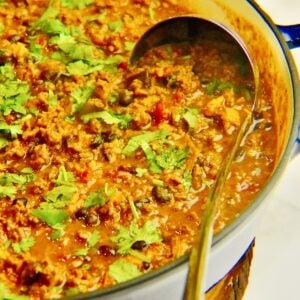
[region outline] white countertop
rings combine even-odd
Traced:
[[[254,250],[254,254],[249,283],[244,300],[300,300],[300,189],[300,155],[298,154],[289,164],[280,182],[270,197],[267,210],[259,226],[256,238],[256,245]],[[273,19],[276,24],[287,25],[300,23],[300,0],[256,0],[260,5]],[[292,51],[300,73],[300,48]]]

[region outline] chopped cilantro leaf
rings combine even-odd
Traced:
[[[100,189],[99,191],[93,192],[87,197],[85,201],[85,205],[83,205],[87,208],[95,206],[102,206],[105,204],[106,200],[105,194],[103,189]]]
[[[109,275],[115,279],[118,283],[126,281],[138,276],[142,274],[137,267],[137,266],[131,263],[127,262],[123,259],[119,259],[112,263],[109,267]]]
[[[53,181],[57,184],[61,184],[62,185],[67,184],[71,182],[75,181],[74,173],[66,171],[65,167],[60,165],[59,172],[57,179]]]
[[[31,211],[32,215],[36,217],[50,226],[54,226],[65,221],[69,219],[69,215],[65,210],[57,209],[45,209],[41,208],[43,209],[35,209]]]
[[[54,19],[53,20],[49,19],[50,20],[44,20],[41,22],[39,22],[38,28],[44,33],[48,34],[49,35],[68,34],[68,29],[60,20]]]
[[[123,148],[122,152],[125,156],[129,156],[133,154],[143,143],[148,143],[157,140],[162,139],[166,139],[169,134],[170,133],[166,130],[162,129],[160,130],[148,132],[145,132],[139,135],[133,136],[135,137],[130,138],[126,146]]]
[[[136,43],[135,42],[125,41],[125,45],[124,49],[127,51],[132,51],[134,48]]]
[[[9,143],[7,139],[3,137],[0,137],[0,149],[2,149],[6,147]]]
[[[0,122],[0,133],[6,134],[10,134],[13,139],[18,137],[17,136],[18,134],[22,134],[22,130],[20,126],[21,125],[10,125],[3,122]]]
[[[54,94],[52,90],[49,90],[48,93],[48,104],[51,106],[56,106],[58,104],[58,100],[57,95]]]
[[[16,74],[15,73],[13,66],[9,63],[4,64],[6,65],[0,66],[0,81],[12,80],[15,79]]]
[[[91,4],[95,1],[93,0],[61,0],[61,5],[64,7],[72,9],[82,9]]]
[[[156,161],[159,166],[164,169],[174,169],[182,166],[189,155],[189,153],[187,149],[183,150],[181,149],[177,149],[172,147],[167,149],[161,153],[162,154],[156,156]]]
[[[71,199],[76,192],[78,188],[74,185],[62,185],[60,186],[54,187],[53,189],[44,195],[44,199],[51,204],[52,202],[54,207],[59,208],[65,207]]]
[[[189,190],[190,186],[191,188],[192,182],[192,174],[191,172],[187,170],[188,171],[185,171],[183,175],[182,184],[186,190]]]
[[[3,113],[4,115],[8,115],[13,111],[14,111],[21,114],[26,114],[26,110],[24,107],[24,105],[30,97],[29,88],[29,84],[18,81],[7,81],[4,83],[0,84],[1,95],[0,96],[0,109]]]
[[[86,103],[87,101],[92,95],[95,89],[95,87],[90,85],[88,85],[83,87],[75,90],[71,93],[72,102],[72,114],[82,109]]]
[[[12,186],[0,186],[0,196],[1,198],[6,196],[10,198],[13,198],[16,194],[17,192],[16,187]]]
[[[150,171],[156,174],[161,173],[162,171],[162,169],[158,164],[156,160],[156,155],[154,151],[152,149],[148,143],[142,143],[141,146],[146,156],[148,162],[150,166]]]
[[[99,241],[101,236],[99,231],[98,230],[94,230],[96,231],[93,231],[91,235],[88,239],[88,243],[89,247],[94,247]]]
[[[148,170],[145,168],[136,168],[136,176],[139,177],[143,177],[143,175],[147,173]]]
[[[131,246],[137,241],[143,241],[147,244],[157,243],[162,241],[162,238],[156,226],[151,221],[147,221],[142,227],[138,227],[138,226],[134,220],[128,227],[121,226],[118,235],[112,238],[112,241],[117,244],[118,248],[117,252],[120,254],[129,254],[131,250]]]
[[[77,256],[87,256],[89,251],[89,248],[87,247],[85,248],[80,248],[75,251],[74,255]]]
[[[122,27],[123,27],[123,23],[122,20],[114,20],[116,21],[109,22],[107,25],[110,31],[111,30],[113,32],[117,32],[121,31]]]
[[[50,5],[49,5],[47,9],[44,12],[40,18],[37,22],[38,23],[34,24],[35,27],[38,26],[39,23],[45,21],[45,20],[54,19],[59,15],[59,11],[55,8]]]
[[[30,297],[21,295],[17,295],[12,293],[7,289],[3,283],[0,283],[0,299],[7,300],[30,300]],[[0,7],[1,5],[2,4],[0,0]]]
[[[37,44],[31,44],[30,47],[30,54],[33,58],[35,62],[41,62],[45,60],[46,58],[47,57],[43,55],[42,46],[41,46]]]
[[[196,128],[197,126],[199,115],[199,111],[197,109],[193,108],[188,108],[190,109],[186,109],[185,113],[183,114],[183,118],[188,124],[190,129],[191,128]]]
[[[35,239],[32,237],[28,237],[30,238],[25,238],[21,240],[21,241],[17,243],[13,243],[12,246],[15,253],[19,254],[19,253],[28,251],[35,243]]]
[[[81,60],[77,60],[79,61],[73,62],[68,64],[67,69],[68,73],[71,75],[87,75],[97,71],[103,70],[105,66],[101,65],[94,65],[96,66],[91,65],[88,63]]]
[[[14,184],[23,185],[24,185],[34,180],[35,179],[35,175],[33,173],[29,173],[26,175],[20,175],[12,173],[7,173],[0,177],[0,184],[3,186],[10,186]]]
[[[130,115],[126,114],[120,114],[110,111],[100,111],[98,112],[94,112],[83,115],[82,114],[81,120],[85,123],[86,123],[93,119],[100,119],[105,123],[109,125],[117,124],[118,125],[123,128],[129,127],[128,126],[130,122],[131,122],[132,118]]]
[[[59,49],[60,49],[66,53],[67,53],[71,52],[74,47],[76,46],[76,42],[75,38],[68,34],[62,33],[59,34],[59,35],[52,37],[49,41],[50,45],[57,45]]]
[[[64,235],[66,224],[60,223],[53,225],[52,227],[54,230],[51,234],[50,236],[52,240],[56,240],[60,238],[60,237]]]

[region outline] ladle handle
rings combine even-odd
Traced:
[[[300,24],[297,24],[293,25],[286,25],[288,26],[277,25],[277,27],[281,33],[282,33],[289,48],[291,49],[295,48],[300,47]]]

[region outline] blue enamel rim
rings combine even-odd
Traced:
[[[218,234],[213,238],[213,247],[219,243],[237,227],[242,223],[260,206],[264,199],[274,186],[274,185],[281,175],[283,170],[286,166],[290,159],[291,154],[296,143],[300,143],[300,135],[298,136],[300,129],[300,84],[296,66],[293,59],[286,42],[283,37],[282,34],[268,15],[259,8],[255,1],[246,0],[261,17],[273,32],[280,45],[286,61],[290,74],[293,91],[294,106],[293,119],[289,140],[284,152],[276,168],[276,170],[263,189],[257,196],[255,201],[241,213],[239,217],[226,227]],[[134,288],[143,283],[145,283],[163,275],[187,263],[188,259],[188,255],[186,255],[170,263],[161,269],[155,270],[135,279],[116,285],[112,287],[74,296],[63,298],[68,300],[98,299],[105,296],[110,296],[112,300],[115,293],[126,292],[126,288]]]

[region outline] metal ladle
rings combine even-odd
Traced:
[[[236,133],[236,137],[231,149],[227,153],[225,160],[220,169],[214,186],[211,191],[207,200],[200,226],[198,237],[190,255],[189,264],[189,272],[186,286],[185,299],[189,300],[204,299],[205,289],[205,282],[208,259],[212,241],[214,223],[220,200],[221,195],[223,191],[226,179],[230,171],[232,163],[241,144],[247,135],[252,121],[252,113],[257,104],[258,79],[258,72],[244,43],[234,32],[222,24],[215,21],[192,15],[186,15],[168,19],[158,23],[145,32],[138,42],[133,50],[130,61],[133,65],[137,63],[142,56],[150,49],[166,44],[173,44],[185,42],[201,42],[201,39],[210,39],[214,41],[224,41],[235,45],[241,49],[241,53],[245,56],[245,60],[249,65],[251,71],[255,89],[252,108],[245,117],[242,124]]]

